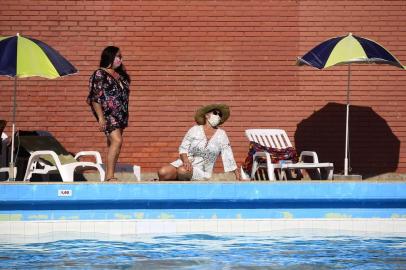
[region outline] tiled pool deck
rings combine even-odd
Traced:
[[[16,237],[38,237],[56,234],[62,236],[72,234],[79,236],[93,237],[99,234],[122,236],[154,233],[257,233],[306,229],[311,231],[324,230],[372,233],[393,233],[397,235],[406,235],[406,182],[373,182],[369,181],[357,182],[313,181],[271,182],[229,182],[178,182],[164,183],[160,182],[102,183],[80,182],[70,183],[14,183],[4,182],[0,184],[0,240],[9,240]]]

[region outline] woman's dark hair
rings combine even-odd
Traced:
[[[100,67],[107,68],[108,68],[113,64],[115,57],[117,53],[120,49],[118,47],[112,46],[107,46],[103,51],[101,55],[100,63]],[[125,68],[123,64],[122,64],[117,68],[114,70],[120,74],[120,76],[121,76],[129,82],[131,81],[130,78],[128,74],[125,70]]]

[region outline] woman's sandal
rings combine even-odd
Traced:
[[[119,180],[115,177],[113,177],[106,180],[108,182],[115,182]]]

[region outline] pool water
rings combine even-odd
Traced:
[[[316,269],[320,270],[329,269],[406,269],[406,237],[386,236],[359,236],[355,235],[343,236],[338,235],[326,236],[320,236],[314,235],[302,236],[254,235],[237,235],[188,234],[163,236],[155,235],[130,237],[125,241],[88,240],[83,239],[36,243],[20,244],[4,243],[0,244],[0,269],[20,269],[28,267],[34,269],[59,269],[63,268],[76,269],[278,269]]]

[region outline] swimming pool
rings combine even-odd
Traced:
[[[67,267],[75,269],[91,268],[118,269],[128,268],[137,269],[340,269],[406,269],[406,184],[399,182],[349,182],[313,182],[185,183],[59,183],[52,184],[0,183],[0,269],[30,267],[52,269]]]
[[[178,183],[72,183],[38,184],[8,183],[0,184],[0,241],[12,241],[16,239],[33,239],[40,242],[44,236],[55,235],[50,239],[55,241],[57,235],[75,234],[79,238],[97,239],[102,235],[126,236],[149,234],[209,233],[262,233],[289,230],[305,229],[315,231],[324,230],[371,233],[394,233],[398,236],[406,235],[406,184],[401,182],[334,182],[330,181],[304,182],[270,182]]]
[[[45,269],[59,269],[63,268],[78,269],[252,269],[406,269],[406,237],[382,236],[367,237],[360,235],[322,235],[321,231],[316,235],[301,231],[291,235],[267,234],[201,234],[144,236],[130,237],[125,241],[109,240],[64,240],[40,243],[18,244],[0,244],[0,269],[18,269],[27,267]]]

